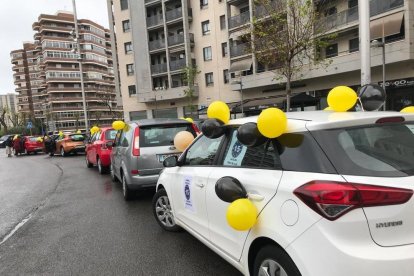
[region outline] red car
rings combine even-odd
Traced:
[[[100,174],[108,173],[111,163],[110,156],[112,149],[112,144],[116,137],[117,131],[110,127],[102,127],[99,131],[90,137],[87,142],[85,151],[86,153],[86,164],[88,168],[92,168],[95,165],[97,165]]]
[[[29,136],[25,136],[24,139],[24,152],[28,155],[32,153],[36,154],[43,151],[44,145],[43,140],[42,142],[38,140],[39,138],[40,137]]]

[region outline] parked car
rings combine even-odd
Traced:
[[[11,135],[13,137],[17,134],[12,134],[10,135],[4,135],[1,137],[0,138],[0,148],[4,148],[6,147],[5,142]]]
[[[72,133],[74,134],[65,134],[61,136],[58,136],[55,141],[56,145],[55,150],[55,154],[59,154],[64,157],[70,154],[84,153],[85,151],[85,142],[86,136],[83,134],[78,134]]]
[[[189,131],[196,137],[198,133],[195,125],[185,120],[175,119],[145,119],[129,123],[127,129],[118,133],[111,154],[111,178],[114,180],[119,179],[122,183],[123,193],[125,200],[130,200],[134,191],[145,188],[155,187],[164,159],[173,155],[177,156],[182,153],[173,146],[173,141],[176,134],[181,131]]]
[[[38,152],[42,152],[44,147],[44,143],[38,140],[39,137],[29,136],[25,136],[24,139],[24,152],[28,155],[32,153],[37,154]]]
[[[164,230],[177,231],[182,227],[197,238],[246,275],[296,275],[341,276],[357,275],[372,276],[395,274],[402,276],[414,275],[414,159],[414,116],[395,112],[356,112],[338,113],[322,111],[287,113],[289,132],[260,146],[247,148],[237,140],[237,127],[248,122],[257,122],[257,116],[230,121],[225,134],[215,140],[201,136],[178,158],[172,157],[165,160],[166,167],[159,177],[156,194],[153,200],[153,211],[157,221]],[[216,191],[216,183],[224,177],[230,177],[239,181],[245,190],[242,197],[247,197],[255,205],[258,215],[256,224],[248,231],[237,231],[230,227],[226,220],[226,211],[230,203],[220,200]],[[241,190],[229,188],[228,195],[237,195]]]
[[[112,146],[116,136],[117,131],[110,127],[102,127],[99,132],[96,133],[89,138],[86,144],[85,155],[87,168],[91,168],[95,165],[97,165],[99,173],[103,174],[110,171],[109,170],[111,163],[110,155],[112,150]]]

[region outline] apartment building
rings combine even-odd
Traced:
[[[123,97],[123,103],[134,105],[134,112],[142,117],[179,117],[188,115],[188,100],[183,92],[187,87],[182,77],[182,68],[196,63],[200,72],[197,78],[195,101],[200,116],[204,116],[206,108],[211,101],[219,99],[228,103],[233,113],[241,113],[241,101],[243,101],[243,112],[248,115],[258,114],[262,109],[273,106],[284,107],[285,82],[266,66],[259,63],[253,53],[249,52],[250,30],[253,18],[264,16],[263,7],[254,4],[255,0],[152,0],[138,1],[112,0],[114,7],[123,3],[128,6],[123,12],[129,16],[135,69],[136,97]],[[329,90],[338,85],[347,85],[357,89],[360,83],[360,61],[358,29],[358,0],[314,0],[314,4],[320,15],[321,24],[325,27],[325,32],[337,34],[334,42],[319,53],[329,66],[312,67],[304,65],[300,78],[294,79],[293,86],[292,110],[323,109],[326,105],[326,97]],[[413,47],[413,0],[370,0],[371,27],[371,39],[381,42],[383,35],[385,40],[387,108],[397,110],[414,102],[414,94],[410,92],[414,86]],[[382,50],[379,46],[371,48],[372,82],[382,84]],[[123,51],[125,45],[118,44],[118,53]],[[114,19],[121,17],[114,8]]]
[[[34,37],[34,43],[25,43],[22,49],[11,52],[15,83],[17,87],[19,112],[25,112],[43,121],[50,129],[70,131],[85,128],[83,114],[80,63],[82,61],[84,86],[88,117],[90,125],[99,124],[110,124],[120,111],[116,104],[116,98],[110,35],[110,31],[92,21],[84,19],[78,19],[80,50],[76,45],[74,18],[73,13],[63,12],[58,12],[54,15],[40,14],[38,21],[33,23],[32,28],[35,32]]]

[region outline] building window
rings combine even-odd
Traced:
[[[220,29],[222,30],[226,29],[226,24],[225,15],[221,15],[223,16],[220,16]]]
[[[332,44],[326,47],[326,58],[329,58],[334,57],[338,55],[338,44],[336,43],[334,44]]]
[[[128,0],[120,0],[120,2],[121,10],[125,10],[128,9]]]
[[[203,51],[204,61],[207,61],[212,60],[212,54],[211,47],[207,47],[203,48]]]
[[[225,84],[229,83],[229,71],[230,70],[227,69],[223,70],[223,76],[224,82]]]
[[[128,20],[124,20],[126,21],[122,21],[123,31],[124,32],[129,32],[130,30],[130,21]]]
[[[209,34],[210,33],[209,20],[205,21],[204,21],[201,23],[202,27],[202,34],[205,35]]]
[[[205,76],[206,86],[212,86],[214,85],[213,74],[211,71],[210,73],[206,73]]]
[[[131,111],[133,112],[129,112],[129,116],[131,122],[132,121],[143,119],[147,119],[147,112],[145,111]]]
[[[128,90],[129,96],[137,94],[136,93],[136,86],[134,85],[130,85],[129,87],[128,85]]]
[[[225,57],[228,55],[228,51],[227,42],[225,42],[221,44],[222,52],[222,56]]]
[[[200,0],[200,8],[206,8],[208,5],[208,0]]]
[[[130,76],[134,74],[134,68],[133,64],[128,64],[126,65],[127,71],[127,75]]]
[[[326,10],[325,11],[325,17],[332,15],[337,13],[337,9],[336,7],[332,7]]]
[[[353,8],[357,6],[358,6],[358,0],[348,0],[348,8]]]
[[[354,52],[359,51],[359,38],[355,38],[350,40],[349,41],[349,51],[350,53]]]
[[[125,53],[127,54],[132,53],[133,49],[132,48],[132,43],[130,42],[126,42],[125,44],[124,42]]]

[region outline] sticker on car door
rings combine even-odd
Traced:
[[[183,186],[184,204],[186,210],[196,213],[195,212],[195,207],[192,196],[192,177],[190,176],[185,176],[183,180]]]

